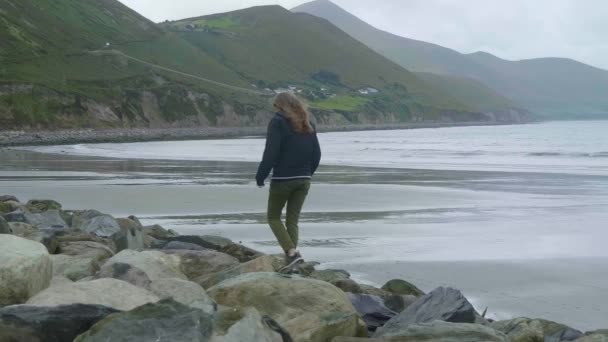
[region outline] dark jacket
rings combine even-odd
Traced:
[[[308,134],[297,134],[291,127],[289,120],[281,113],[277,113],[270,122],[268,128],[265,149],[262,162],[260,163],[256,177],[257,184],[261,186],[263,185],[271,170],[273,170],[272,181],[280,181],[294,179],[311,178],[317,169],[321,158],[321,152],[316,132]]]

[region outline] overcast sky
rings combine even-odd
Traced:
[[[513,60],[538,57],[570,57],[608,70],[608,0],[334,0],[333,2],[378,28],[403,36],[434,43],[466,53],[485,50],[500,57]],[[139,0],[120,0],[125,4],[154,21],[170,20],[229,11],[259,5],[278,4],[288,8],[307,2],[303,0],[175,0],[168,1]]]

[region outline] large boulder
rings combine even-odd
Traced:
[[[56,210],[58,211],[62,209],[61,204],[53,200],[42,200],[34,199],[27,202],[26,207],[29,212],[34,213],[40,213],[51,210]]]
[[[147,304],[130,311],[111,315],[94,325],[91,329],[74,340],[76,342],[105,342],[109,341],[116,342],[145,341],[170,342],[209,342],[213,333],[213,317],[200,310],[178,303],[169,299],[153,304]]]
[[[59,342],[72,341],[79,335],[89,330],[92,325],[109,315],[119,311],[107,307],[96,305],[75,304],[70,305],[51,307],[42,307],[23,305],[10,306],[0,309],[0,341],[20,341]]]
[[[185,242],[175,241],[170,241],[162,246],[162,249],[167,250],[209,250],[199,245]]]
[[[168,255],[179,259],[180,267],[181,271],[186,275],[189,280],[194,280],[204,276],[225,270],[239,264],[238,260],[235,258],[226,254],[212,250],[205,249],[203,250],[162,250],[162,252]]]
[[[587,336],[581,337],[581,338],[574,341],[578,342],[608,342],[608,333],[591,333]]]
[[[505,333],[512,342],[550,342],[573,341],[583,336],[582,332],[573,329],[561,324],[545,320],[525,318],[517,318],[510,320],[493,322],[490,326],[494,329]]]
[[[386,290],[396,295],[413,295],[418,297],[424,295],[425,293],[414,285],[404,280],[398,279],[394,279],[387,282],[386,284],[382,286],[382,289]]]
[[[12,195],[0,195],[0,202],[6,202],[10,201],[19,202],[19,199],[16,197]]]
[[[59,246],[58,236],[64,232],[60,230],[47,229],[39,230],[31,225],[26,223],[18,222],[10,222],[9,226],[13,232],[14,235],[43,244],[51,255],[57,253]]]
[[[95,275],[94,279],[111,278],[121,280],[129,283],[138,287],[148,288],[152,282],[146,273],[142,270],[129,264],[116,262],[105,266]]]
[[[255,308],[261,313],[269,316],[283,326],[291,335],[295,341],[328,341],[337,336],[366,336],[367,332],[357,313],[344,292],[325,282],[318,280],[286,276],[275,273],[247,273],[227,280],[209,289],[208,293],[218,304],[233,307],[242,307],[251,306]]]
[[[208,236],[182,235],[180,236],[170,237],[165,240],[168,241],[176,241],[190,243],[198,245],[207,249],[212,249],[232,256],[236,258],[241,262],[247,262],[257,258],[264,254],[242,245],[234,243],[230,240],[222,237],[214,236]]]
[[[12,229],[9,225],[7,221],[1,216],[0,217],[0,234],[13,234],[13,230]]]
[[[199,309],[208,314],[214,314],[217,309],[217,305],[207,294],[201,286],[193,282],[181,279],[171,278],[159,279],[152,282],[149,286],[149,290],[161,299],[171,298],[180,303],[195,308]]]
[[[174,255],[163,253],[159,251],[144,251],[140,252],[132,250],[123,250],[105,262],[100,271],[100,274],[105,274],[112,273],[115,268],[114,264],[121,264],[121,267],[127,266],[143,271],[149,280],[153,281],[157,279],[170,278],[188,279],[180,270],[180,258]]]
[[[56,255],[51,255],[53,266],[53,273],[55,276],[60,275],[65,277],[73,281],[77,281],[84,278],[89,277],[95,274],[99,267],[93,259],[61,254]]]
[[[123,281],[115,279],[106,278],[96,280],[71,283],[63,283],[48,288],[30,299],[26,304],[38,306],[46,306],[69,305],[79,303],[84,304],[101,305],[123,311],[130,310],[147,303],[157,302],[159,298],[146,290],[135,286]]]
[[[387,322],[383,327],[378,329],[373,337],[394,336],[399,336],[400,332],[407,328],[409,325],[417,323],[428,323],[437,320],[458,323],[474,323],[476,319],[476,312],[474,308],[462,294],[458,289],[441,287],[420,298],[399,314]]]
[[[193,279],[196,282],[205,288],[209,288],[227,279],[232,278],[245,273],[264,272],[274,272],[284,266],[284,262],[280,259],[278,259],[274,256],[264,255],[248,262],[240,264],[234,259],[236,263],[234,266],[221,270],[215,273],[207,273]]]
[[[366,324],[369,331],[374,332],[392,318],[398,314],[384,305],[384,301],[381,297],[361,294],[348,293],[346,294],[357,311],[362,317]]]
[[[371,342],[511,342],[504,334],[484,325],[464,323],[453,323],[441,321],[435,321],[430,323],[423,323],[413,324],[399,333],[399,335],[394,335],[369,339],[362,339],[360,342],[370,341]],[[333,340],[332,342],[359,342],[357,339],[344,338],[340,337]]]
[[[25,303],[31,297],[49,286],[52,276],[52,262],[45,246],[39,243],[15,236],[11,235],[0,235],[0,307],[8,305]]]
[[[149,236],[157,240],[166,240],[179,235],[173,231],[172,230],[168,230],[159,225],[154,225],[150,226],[145,226],[142,228],[144,233]]]
[[[327,269],[325,270],[317,270],[311,273],[309,277],[315,279],[325,281],[330,283],[337,280],[343,280],[350,279],[350,273],[344,270]]]

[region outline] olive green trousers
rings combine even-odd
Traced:
[[[297,179],[286,181],[275,181],[271,182],[269,194],[267,216],[269,225],[283,250],[287,252],[291,249],[296,249],[298,244],[299,234],[299,229],[298,224],[301,211],[311,185],[311,179]],[[286,215],[285,224],[281,221],[282,212],[286,205]]]

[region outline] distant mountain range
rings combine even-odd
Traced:
[[[589,118],[608,117],[608,71],[589,66],[573,60],[561,58],[544,58],[516,61],[508,61],[484,52],[465,54],[434,44],[398,36],[378,29],[361,20],[328,0],[318,0],[293,8],[292,12],[305,12],[326,19],[353,37],[410,71],[446,75],[475,80],[512,101],[522,105],[536,114],[548,118]],[[440,79],[436,78],[431,83],[441,83]],[[428,80],[427,76],[420,77]]]
[[[271,115],[270,98],[275,92],[290,90],[307,99],[319,123],[337,125],[431,121],[436,122],[521,122],[529,119],[529,113],[519,101],[494,90],[482,79],[452,74],[448,76],[429,69],[422,73],[412,73],[402,66],[402,62],[352,33],[353,37],[324,19],[304,13],[294,13],[278,6],[262,6],[232,12],[156,24],[115,0],[2,0],[0,7],[0,129],[26,128],[248,126],[265,125]],[[345,13],[328,2],[309,3],[308,8],[328,8]],[[471,56],[466,59],[474,66],[492,64],[474,60]],[[375,32],[370,26],[352,18],[363,27]]]

